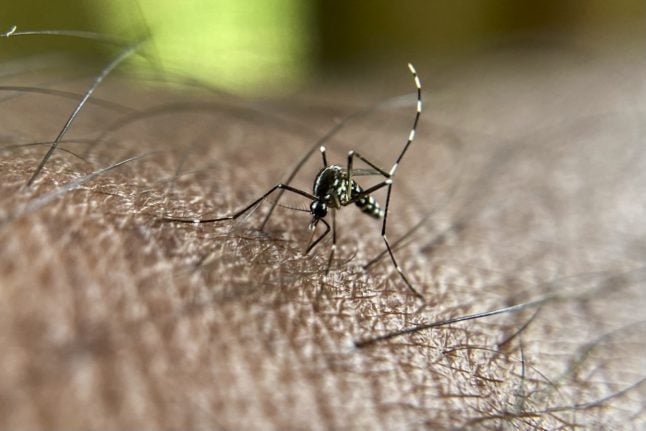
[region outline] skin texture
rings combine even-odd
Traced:
[[[329,277],[324,277],[329,243],[322,244],[306,257],[308,215],[279,207],[263,233],[257,229],[269,203],[239,221],[212,225],[184,225],[159,222],[161,216],[207,217],[231,213],[267,191],[342,116],[375,104],[366,98],[381,81],[371,79],[351,91],[341,81],[305,97],[263,104],[237,100],[186,87],[174,92],[114,78],[104,84],[73,126],[61,147],[83,158],[58,150],[32,188],[22,187],[47,149],[43,145],[5,149],[0,158],[0,423],[1,429],[573,429],[637,429],[644,425],[644,310],[645,191],[644,154],[645,87],[641,54],[558,48],[527,54],[502,50],[436,74],[418,64],[427,102],[415,143],[396,174],[388,236],[393,242],[424,220],[397,251],[398,261],[427,300],[423,305],[406,289],[386,257],[366,271],[361,267],[384,250],[377,223],[350,206],[338,213],[339,247]],[[50,86],[77,94],[76,98],[21,91],[1,94],[3,146],[53,140],[88,84],[88,80],[61,80],[59,70],[4,76],[4,85]],[[351,148],[388,168],[407,138],[415,99],[409,93],[400,109],[384,108],[353,120],[328,145],[328,160],[344,164]],[[357,348],[354,342],[415,325],[547,298],[540,306],[409,334]],[[413,89],[404,65],[389,75],[386,96],[403,94]],[[316,153],[293,184],[308,190],[321,162]],[[282,204],[305,209],[309,202],[285,194]],[[104,172],[99,170],[134,156],[144,156]]]

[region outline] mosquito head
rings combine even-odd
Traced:
[[[310,206],[310,212],[313,217],[309,227],[312,229],[315,227],[319,219],[324,218],[327,214],[327,204],[318,200],[313,200]]]

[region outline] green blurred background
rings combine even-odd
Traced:
[[[413,61],[419,63],[465,58],[493,46],[513,40],[567,40],[585,44],[614,44],[640,40],[646,37],[646,0],[570,0],[520,1],[516,0],[418,1],[367,0],[363,1],[289,0],[52,0],[4,1],[0,8],[0,25],[5,29],[17,24],[19,30],[50,29],[90,30],[132,41],[149,34],[150,40],[141,48],[164,71],[181,76],[188,76],[231,91],[249,94],[263,94],[287,91],[323,72],[360,67],[364,69]],[[104,61],[115,54],[114,48],[94,41],[80,41],[68,37],[30,36],[0,40],[0,60],[23,58],[43,52],[67,51],[84,60]]]

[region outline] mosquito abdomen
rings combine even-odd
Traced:
[[[355,203],[361,210],[362,212],[371,216],[371,217],[379,219],[383,216],[383,211],[378,203],[372,195],[366,195],[356,200]],[[353,181],[352,188],[352,194],[355,195],[359,194],[363,192],[363,190],[357,183]]]

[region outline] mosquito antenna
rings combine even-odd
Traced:
[[[310,210],[301,208],[299,208],[287,205],[279,204],[280,207],[300,212],[310,213]]]
[[[124,60],[140,47],[142,41],[139,42],[123,50],[116,56],[112,62],[108,64],[94,80],[92,84],[77,105],[47,152],[26,184],[27,187],[31,187],[50,158],[58,146],[60,142],[83,107],[98,86],[109,73],[113,70]]]

